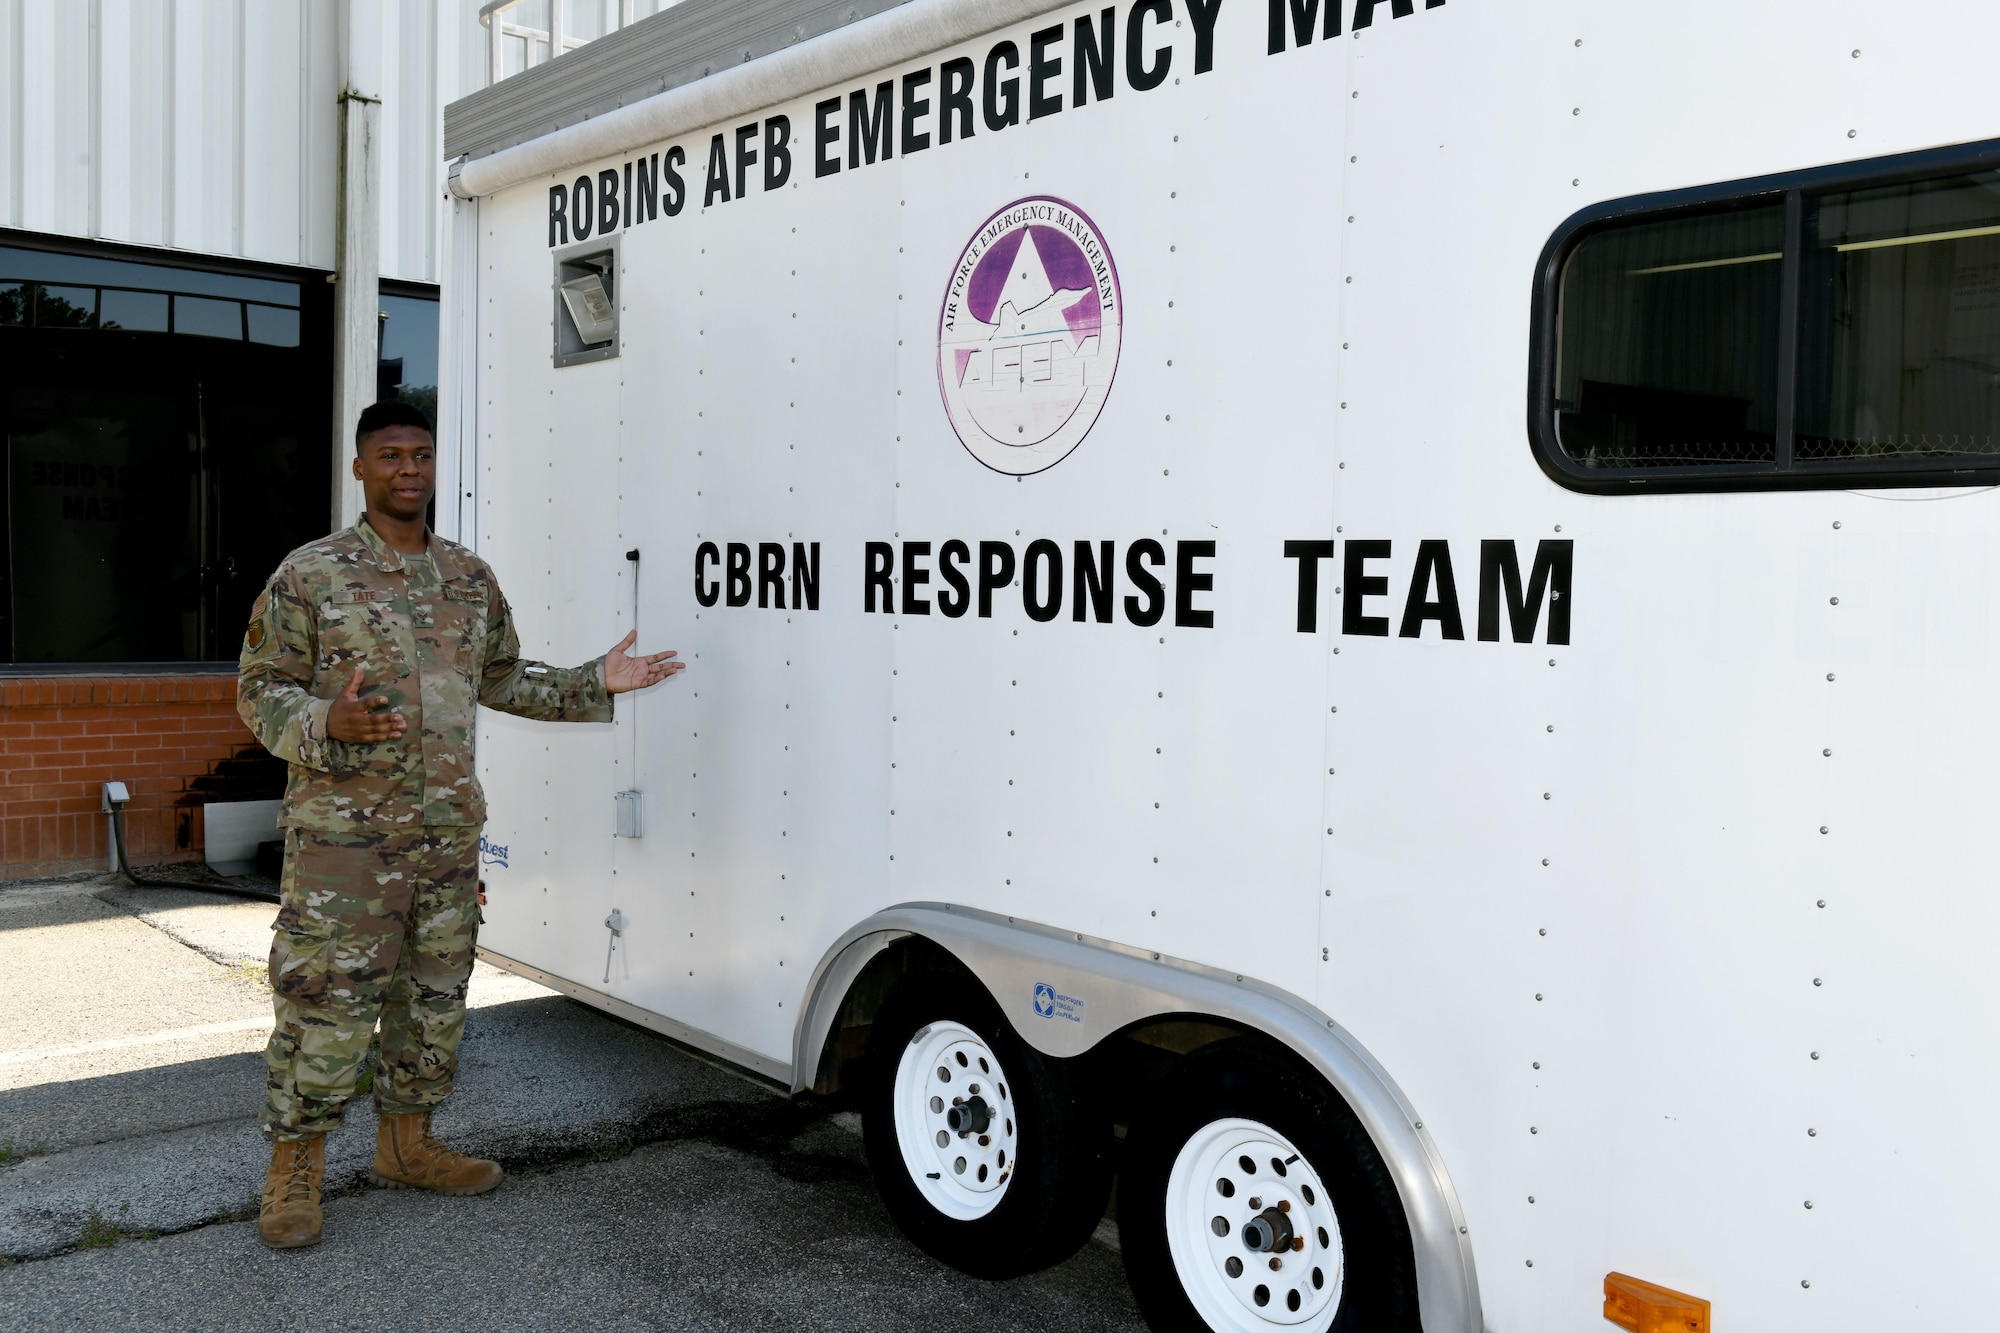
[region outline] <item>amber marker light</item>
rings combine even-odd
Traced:
[[[1614,1271],[1604,1278],[1604,1319],[1634,1333],[1710,1333],[1710,1305],[1708,1301]]]

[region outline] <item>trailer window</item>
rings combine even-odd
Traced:
[[[2000,479],[2000,144],[1985,144],[1599,206],[1577,216],[1549,244],[1537,293],[1532,436],[1546,471],[1574,489],[1605,491],[1991,484]]]
[[[1806,232],[1797,455],[1801,460],[1942,459],[1990,460],[2000,454],[2000,221],[2000,172],[1820,196],[1809,200]]]
[[[1780,206],[1671,219],[1599,232],[1579,246],[1568,262],[1563,284],[1557,431],[1566,454],[1585,468],[1631,468],[1771,462],[1775,453],[1779,306],[1784,217]]]

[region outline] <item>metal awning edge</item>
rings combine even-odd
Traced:
[[[1063,7],[1069,0],[915,0],[798,44],[480,158],[453,163],[448,178],[450,193],[463,200],[488,196],[530,180],[668,139],[687,131],[742,116]]]

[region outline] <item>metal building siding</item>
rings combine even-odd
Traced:
[[[0,223],[28,230],[321,268],[333,265],[336,197],[339,6],[332,0],[0,0]],[[440,24],[461,19],[462,4],[399,0],[383,7],[381,262],[383,277],[437,282],[441,176],[440,119],[442,103],[457,95],[460,59]]]
[[[170,244],[219,254],[255,254],[244,246],[247,177],[244,171],[241,110],[243,105],[242,12],[238,0],[200,0],[175,3],[171,36],[175,83],[170,108],[174,138],[169,148],[176,169],[170,200]],[[265,180],[260,176],[258,192],[261,196]]]
[[[168,9],[165,5],[124,0],[105,0],[100,38],[102,103],[98,115],[98,227],[105,233],[148,244],[166,244],[165,190],[169,180],[166,118],[158,113],[170,86],[165,62],[159,55],[166,48]]]
[[[431,282],[438,281],[437,262],[442,153],[438,85],[442,72],[439,59],[440,5],[434,0],[393,4],[384,6],[383,77],[380,264],[382,275]]]
[[[27,196],[16,208],[26,227],[83,230],[88,199],[87,174],[79,168],[89,151],[86,89],[88,16],[82,7],[27,0],[12,0],[26,9],[15,24],[19,40],[10,77],[21,88],[20,120],[14,127],[14,151],[19,154]]]
[[[443,38],[440,45],[440,113],[452,100],[466,96],[487,86],[488,47],[487,32],[477,16],[484,0],[437,0],[444,10],[441,20]]]

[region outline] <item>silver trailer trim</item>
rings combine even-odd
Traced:
[[[1100,939],[950,904],[914,903],[885,909],[852,928],[827,951],[814,973],[795,1027],[792,1081],[794,1092],[810,1085],[842,1001],[866,963],[897,939],[918,935],[949,951],[988,988],[1022,1039],[1052,1057],[1078,1056],[1120,1030],[1147,1019],[1182,1014],[1219,1018],[1268,1035],[1290,1047],[1341,1094],[1366,1128],[1397,1184],[1412,1232],[1422,1323],[1426,1330],[1483,1333],[1483,1319],[1470,1241],[1453,1182],[1421,1118],[1385,1069],[1350,1033],[1291,994],[1256,980]]]
[[[811,91],[840,84],[1064,6],[1067,0],[913,0],[904,4],[786,48],[477,159],[457,161],[449,170],[449,191],[462,200],[481,197],[585,163],[612,156],[790,100]]]

